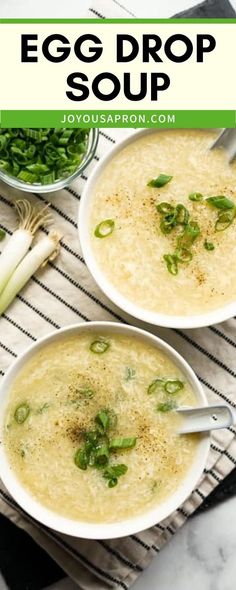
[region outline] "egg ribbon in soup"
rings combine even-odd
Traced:
[[[192,315],[208,312],[236,300],[235,266],[231,263],[236,253],[235,229],[236,225],[236,162],[229,166],[225,150],[209,150],[215,136],[214,131],[196,130],[172,130],[148,133],[134,140],[116,154],[101,173],[94,189],[90,214],[90,229],[93,252],[99,266],[116,290],[139,307],[149,311],[173,315]]]
[[[175,433],[180,420],[173,409],[182,405],[194,406],[196,402],[195,395],[186,379],[165,354],[139,338],[116,334],[94,334],[85,331],[75,336],[65,336],[39,350],[26,364],[13,383],[5,419],[5,430],[4,441],[11,467],[24,487],[44,506],[63,516],[87,522],[115,522],[141,513],[164,500],[178,489],[191,465],[198,443],[198,437],[193,435],[180,436]]]

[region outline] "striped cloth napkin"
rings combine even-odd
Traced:
[[[126,321],[150,330],[168,342],[182,354],[194,369],[203,385],[210,403],[226,402],[236,408],[235,385],[236,374],[235,359],[235,319],[207,328],[188,331],[180,330],[168,330],[145,325],[127,316],[106,299],[94,282],[85,265],[80,249],[77,228],[77,215],[81,193],[89,175],[98,161],[119,140],[131,130],[101,130],[97,154],[85,173],[69,188],[50,195],[51,208],[56,226],[63,234],[60,256],[33,278],[5,315],[0,320],[0,376],[4,373],[12,361],[33,342],[50,331],[77,322],[96,320]],[[20,509],[0,481],[0,511],[17,525],[28,532],[36,542],[44,548],[62,568],[84,590],[128,589],[138,576],[176,531],[232,469],[236,464],[236,449],[235,428],[214,432],[206,469],[197,487],[185,503],[166,520],[150,529],[129,537],[105,541],[89,541],[60,534],[39,524]],[[14,200],[24,195],[1,183],[0,188],[0,221],[9,236],[15,227]],[[89,11],[90,17],[127,17],[127,10],[116,0],[100,0],[92,5]],[[42,196],[32,194],[29,199],[38,204],[46,199]]]

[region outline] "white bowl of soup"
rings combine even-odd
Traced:
[[[129,314],[151,324],[179,328],[195,328],[223,321],[236,314],[236,273],[233,261],[236,255],[236,162],[229,165],[225,149],[209,150],[218,132],[217,130],[194,129],[152,130],[145,129],[134,133],[114,147],[96,168],[86,184],[79,207],[79,236],[85,261],[96,282],[110,300]]]
[[[93,322],[64,328],[39,340],[14,362],[2,381],[0,389],[0,428],[1,435],[0,456],[0,475],[8,491],[17,503],[34,518],[50,528],[73,536],[93,539],[114,538],[138,532],[160,522],[181,505],[197,483],[204,468],[209,448],[209,435],[179,435],[180,418],[177,411],[179,407],[204,406],[207,402],[199,381],[186,361],[170,346],[155,336],[137,328],[111,322]]]

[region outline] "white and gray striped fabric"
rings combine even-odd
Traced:
[[[101,157],[122,137],[131,130],[101,130],[97,154],[84,175],[69,188],[50,195],[51,208],[57,228],[63,233],[60,256],[34,277],[0,321],[0,372],[2,376],[12,361],[33,342],[50,331],[77,322],[96,320],[126,321],[153,331],[172,345],[182,354],[194,369],[204,387],[210,403],[226,402],[236,408],[235,382],[236,378],[235,347],[236,322],[234,318],[220,325],[191,331],[161,329],[143,325],[124,314],[108,301],[95,284],[86,267],[80,250],[77,227],[77,218],[80,196],[88,176]],[[211,491],[236,466],[236,449],[235,428],[230,428],[213,435],[207,467],[198,486],[184,504],[166,520],[148,530],[126,538],[107,541],[90,541],[68,537],[40,525],[18,507],[0,481],[0,511],[20,527],[26,530],[61,566],[79,585],[84,590],[103,590],[114,588],[127,590],[139,574]],[[0,188],[0,222],[9,236],[15,227],[14,200],[19,197],[19,193],[1,183]],[[125,17],[127,13],[117,0],[97,0],[90,9],[90,17]],[[44,201],[43,196],[31,194],[30,199],[36,204]]]

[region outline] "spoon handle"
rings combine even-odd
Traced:
[[[219,135],[213,143],[209,149],[213,149],[223,147],[228,152],[229,162],[230,164],[235,159],[236,155],[236,129],[232,128],[228,129],[224,129]]]
[[[215,429],[226,428],[232,425],[236,419],[230,407],[225,405],[214,405],[216,406],[211,406],[199,408],[178,409],[177,412],[182,418],[181,423],[178,429],[178,433],[181,434],[209,431]]]

